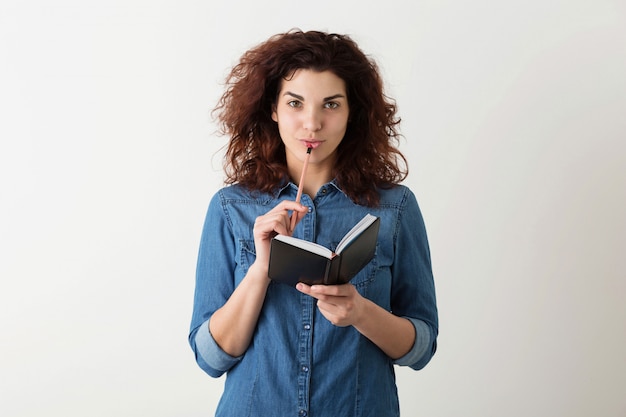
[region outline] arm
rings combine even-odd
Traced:
[[[260,232],[264,227],[272,227],[260,221],[281,218],[280,212],[292,209],[298,211],[299,219],[304,216],[305,208],[292,202],[284,202],[275,207],[278,216],[262,216],[255,220],[260,225],[251,226],[255,243],[255,258],[237,284],[234,276],[237,265],[238,250],[229,217],[224,208],[224,193],[217,192],[210,203],[201,237],[196,275],[193,311],[189,335],[189,342],[199,366],[208,374],[214,377],[218,377],[238,363],[251,340],[269,281],[266,273],[269,245],[263,244],[264,238],[260,235],[254,234],[256,229]],[[247,311],[239,320],[237,310],[242,307]],[[276,225],[277,231],[285,231]]]
[[[297,289],[302,292],[318,299],[318,307],[324,316],[334,325],[342,327],[351,325],[375,344],[392,359],[399,359],[410,351],[415,344],[416,332],[414,326],[408,319],[396,316],[367,299],[361,296],[352,284],[327,286],[321,285],[308,286],[304,284],[298,284]]]
[[[247,275],[237,287],[225,304],[214,313],[209,321],[209,330],[215,341],[226,354],[237,357],[243,354],[249,345],[262,307],[269,282],[267,275],[267,267],[263,268],[259,262],[255,262],[249,269]]]
[[[390,311],[361,296],[352,284],[337,286],[314,286],[298,285],[299,290],[318,299],[318,306],[323,315],[332,323],[338,326],[351,325],[376,345],[399,365],[409,366],[417,370],[422,368],[429,362],[436,350],[438,329],[438,320],[429,249],[423,220],[415,196],[405,188],[405,198],[392,233],[394,237],[391,297]]]
[[[268,276],[269,252],[271,238],[277,234],[290,234],[290,220],[288,216],[288,210],[294,210],[304,214],[308,210],[298,203],[290,201],[283,201],[266,214],[257,218],[255,222],[253,231],[255,243],[256,259],[241,282],[235,289],[225,304],[214,313],[209,322],[209,330],[215,341],[223,351],[234,357],[242,355],[247,349],[251,341],[265,297],[270,280]]]

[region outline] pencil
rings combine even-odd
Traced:
[[[298,189],[295,202],[300,203],[301,197],[302,196],[304,180],[309,161],[312,149],[312,147],[308,147],[306,156],[303,163],[301,175],[300,180],[298,185]],[[291,217],[291,229],[292,234],[296,224],[297,218],[297,214],[294,210]]]

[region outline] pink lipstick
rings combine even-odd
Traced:
[[[321,143],[321,141],[309,141],[305,140],[304,142],[306,146],[310,149],[314,149],[318,147]]]

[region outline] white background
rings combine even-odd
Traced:
[[[220,149],[226,140],[216,136],[209,112],[219,97],[227,70],[245,50],[272,35],[296,27],[351,34],[380,64],[390,95],[397,98],[411,171],[406,184],[416,192],[428,226],[440,309],[439,351],[424,371],[397,370],[403,416],[455,417],[518,416],[618,417],[626,415],[626,302],[626,6],[619,0],[336,1],[297,2],[289,1],[169,1],[165,0],[53,1],[1,0],[0,21],[0,416],[212,416],[224,381],[206,376],[196,365],[186,339],[191,312],[197,247],[207,203],[222,182]]]

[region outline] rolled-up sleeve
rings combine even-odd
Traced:
[[[242,357],[232,357],[221,349],[214,339],[210,332],[208,321],[200,326],[195,333],[194,348],[197,356],[196,360],[201,367],[210,375],[217,378],[227,371],[240,361]]]
[[[411,350],[402,357],[395,360],[394,363],[400,366],[409,366],[415,369],[421,369],[426,365],[432,356],[433,355],[428,353],[432,345],[431,341],[433,340],[432,333],[429,326],[424,322],[420,320],[408,317],[404,317],[412,323],[415,329],[415,341]]]

